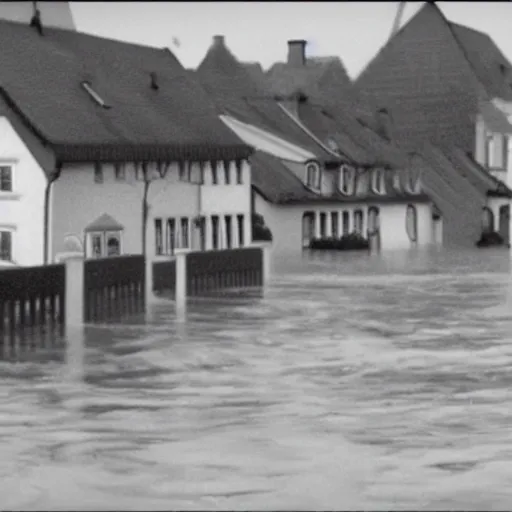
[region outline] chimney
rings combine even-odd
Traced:
[[[306,61],[305,50],[307,41],[303,40],[288,40],[288,65],[295,67],[300,67],[305,65]]]
[[[213,38],[213,45],[216,46],[224,46],[225,44],[225,37],[222,35],[214,35]]]
[[[30,26],[36,28],[36,29],[40,35],[43,35],[43,28],[41,18],[41,14],[39,10],[35,6],[35,1],[34,4],[34,13],[32,17],[30,22]]]

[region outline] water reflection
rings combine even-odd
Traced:
[[[512,419],[511,401],[512,325],[510,263],[507,251],[443,252],[412,251],[374,256],[328,254],[275,258],[270,286],[264,296],[236,296],[190,301],[186,323],[175,323],[173,309],[163,302],[156,306],[148,323],[136,318],[131,324],[90,326],[73,336],[84,339],[63,357],[1,364],[4,392],[0,400],[0,491],[2,507],[14,510],[83,510],[246,509],[284,510],[339,509],[508,510],[512,501],[511,441],[508,427]]]

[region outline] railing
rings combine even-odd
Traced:
[[[261,248],[252,247],[246,248],[221,250],[217,251],[194,252],[187,254],[187,296],[197,296],[227,289],[238,289],[263,286],[263,252]]]
[[[65,265],[58,264],[45,266],[4,269],[0,270],[0,355],[11,356],[26,349],[33,349],[45,346],[62,333],[65,317]]]
[[[84,261],[84,322],[98,322],[116,319],[143,312],[145,308],[145,268],[144,257],[140,255],[134,255],[90,260]]]

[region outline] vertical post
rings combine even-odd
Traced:
[[[271,242],[253,242],[252,245],[254,247],[258,247],[262,249],[262,258],[263,262],[262,275],[263,286],[266,286],[268,284],[271,273]]]
[[[325,229],[325,233],[327,238],[329,238],[333,236],[332,227],[332,221],[331,216],[332,214],[328,212],[326,212],[325,215],[325,223],[326,221]]]
[[[205,250],[208,250],[207,251],[212,249],[212,220],[211,215],[205,215]]]
[[[238,217],[235,213],[232,217],[231,227],[231,231],[232,247],[234,248],[238,248],[240,247],[240,243],[238,229]]]
[[[186,316],[187,296],[187,257],[188,249],[178,249],[175,251],[176,261],[176,278],[175,293],[176,313],[178,321],[184,321]]]
[[[65,269],[65,319],[66,345],[66,362],[68,378],[72,382],[83,382],[85,349],[84,334],[83,330],[84,326],[84,258],[80,255],[73,255],[64,259]]]
[[[65,323],[66,327],[71,326],[79,326],[83,325],[84,319],[84,258],[81,256],[71,256],[64,259],[66,272],[65,287]]]

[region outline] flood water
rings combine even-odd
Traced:
[[[191,302],[186,324],[176,324],[173,306],[162,300],[145,323],[135,318],[130,325],[87,326],[84,333],[85,353],[80,352],[80,332],[69,333],[69,353],[0,364],[0,508],[14,510],[230,510],[350,510],[512,510],[512,282],[509,251],[391,253],[378,256],[328,254],[306,257],[295,255],[273,261],[273,280],[263,296],[236,296]]]

